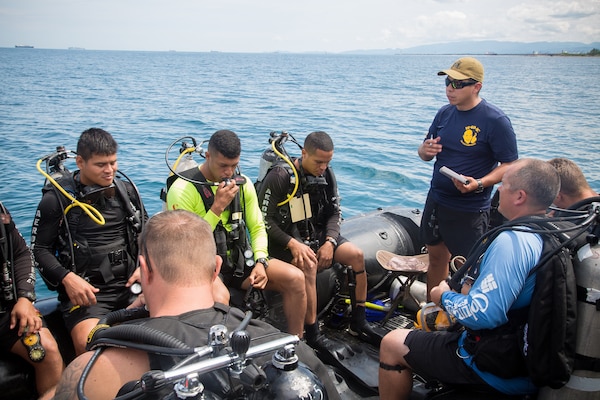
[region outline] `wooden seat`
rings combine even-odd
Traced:
[[[417,307],[420,307],[420,303],[410,291],[410,287],[419,276],[427,272],[429,263],[429,254],[412,255],[408,256],[404,255],[399,255],[383,250],[379,250],[376,254],[376,259],[382,267],[398,277],[401,275],[406,279],[397,278],[400,284],[400,288],[392,301],[390,308],[381,322],[381,326],[384,326],[397,308],[401,301],[406,300],[410,300],[414,301]]]

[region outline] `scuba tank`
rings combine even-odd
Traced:
[[[269,383],[270,398],[281,400],[312,399],[328,399],[327,393],[323,385],[317,376],[304,364],[299,361],[295,351],[294,345],[288,345],[273,354],[271,361],[266,363],[263,368]]]
[[[180,172],[197,167],[198,167],[198,163],[196,162],[191,154],[186,154],[181,160],[175,169],[176,172]]]
[[[420,311],[419,304],[424,304],[426,303],[427,289],[426,283],[419,280],[415,280],[411,285],[409,289],[410,291],[411,297],[406,299],[407,300],[402,299],[402,305],[408,310],[414,312]],[[393,281],[390,287],[389,292],[389,299],[395,299],[401,289],[402,285],[401,279],[402,280],[408,279],[404,276],[397,276]],[[418,305],[414,302],[413,297],[420,302]]]
[[[291,159],[284,146],[284,145],[289,139],[301,149],[303,148],[292,135],[285,131],[278,132],[272,131],[270,134],[269,142],[270,146],[266,148],[263,152],[260,160],[258,177],[255,183],[255,188],[258,195],[261,190],[262,182],[270,170],[278,163],[283,163],[284,165],[288,165],[291,170],[291,181],[294,185],[294,189],[290,197],[290,198],[294,196],[298,188],[298,174],[293,164]],[[288,202],[289,198],[282,203],[277,205],[281,205]]]
[[[257,182],[261,182],[265,177],[267,173],[273,165],[277,160],[279,158],[273,150],[269,147],[270,148],[265,149],[261,157],[259,164],[259,170],[257,180]]]
[[[554,390],[547,387],[541,389],[537,399],[544,400],[568,400],[572,399],[583,400],[599,399],[600,395],[600,342],[594,338],[600,331],[600,246],[596,234],[588,234],[588,243],[579,248],[573,260],[578,295],[577,314],[577,330],[575,367],[567,384],[560,389]]]
[[[160,197],[163,202],[162,210],[166,212],[167,206],[166,199],[168,187],[171,185],[181,172],[197,168],[199,164],[195,160],[193,156],[194,152],[201,154],[203,156],[202,144],[198,147],[196,140],[192,137],[184,137],[175,141],[169,146],[165,155],[165,159],[168,167],[171,173],[167,179],[167,187],[161,189]],[[169,163],[169,154],[172,147],[179,141],[182,142],[179,151],[180,154],[172,166]],[[191,144],[184,140],[182,140],[188,138],[192,139],[192,144]]]
[[[291,136],[286,131],[278,132],[273,131],[269,134],[270,136],[269,141],[270,145],[262,154],[259,164],[259,171],[256,183],[260,183],[264,179],[268,172],[277,160],[282,159],[275,151],[275,147],[286,156],[284,145]],[[293,141],[296,140],[292,137]]]

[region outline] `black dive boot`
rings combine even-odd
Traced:
[[[347,269],[348,285],[352,314],[350,325],[348,331],[351,335],[356,336],[361,340],[371,344],[376,347],[379,347],[382,339],[384,335],[378,333],[370,326],[366,320],[366,310],[364,304],[365,300],[361,300],[364,305],[357,305],[358,302],[356,298],[356,274],[365,274],[365,271],[356,272],[351,269]]]
[[[321,336],[318,322],[316,322],[312,324],[306,324],[304,328],[305,329],[304,336],[305,339],[307,344],[312,347],[316,344],[319,339],[320,335]]]
[[[351,335],[356,336],[361,340],[371,344],[376,347],[379,347],[382,339],[382,336],[375,331],[369,324],[366,320],[365,306],[357,305],[352,310],[352,316],[350,324],[348,331]]]
[[[321,333],[319,327],[319,322],[313,323],[315,324],[305,325],[305,340],[308,345],[315,350],[328,351],[328,347],[330,347],[331,343],[327,337]]]

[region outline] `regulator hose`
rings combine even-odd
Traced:
[[[101,213],[97,209],[90,205],[86,203],[81,202],[75,198],[60,186],[56,180],[46,172],[41,169],[41,162],[48,158],[46,157],[38,160],[36,166],[39,172],[69,200],[72,202],[64,211],[65,216],[69,210],[74,207],[81,207],[86,214],[95,222],[100,225],[105,225],[105,220]]]
[[[584,233],[592,223],[596,220],[597,216],[595,212],[591,211],[589,215],[581,215],[573,217],[559,218],[541,218],[527,217],[512,221],[491,230],[477,241],[472,248],[465,262],[453,275],[448,281],[448,284],[453,291],[460,292],[461,288],[460,282],[471,266],[475,264],[479,257],[483,253],[480,249],[485,249],[497,235],[504,231],[509,230],[542,234],[562,234],[561,246],[556,248],[556,252],[563,247],[568,247],[578,239],[580,235]],[[550,229],[538,229],[527,227],[527,224],[534,224],[539,223],[550,224],[557,222],[577,220],[585,217],[585,220],[568,228],[548,230]],[[538,261],[538,265],[542,264],[556,253],[552,252],[544,259]],[[575,231],[577,231],[575,234],[570,236],[565,233]]]

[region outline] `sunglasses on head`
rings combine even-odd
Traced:
[[[472,79],[464,80],[452,80],[447,76],[446,75],[445,82],[446,86],[451,85],[453,89],[461,89],[467,86],[469,86],[477,84],[479,82]]]

